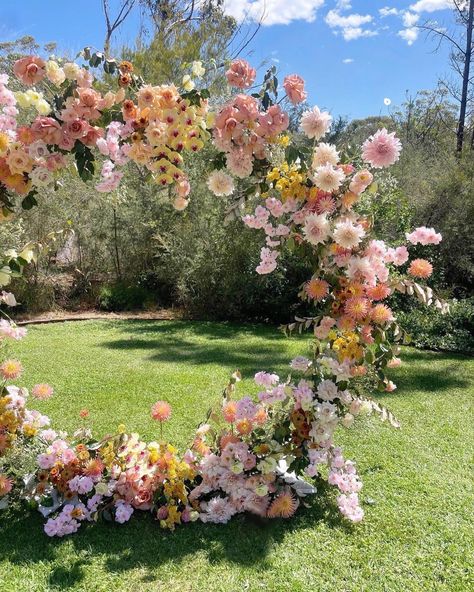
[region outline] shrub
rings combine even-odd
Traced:
[[[417,347],[454,351],[465,353],[474,353],[474,298],[463,300],[452,300],[449,314],[442,315],[434,308],[415,305],[410,310],[397,312],[397,316],[400,324],[411,336],[413,344]]]
[[[107,311],[121,311],[141,309],[153,299],[149,291],[140,286],[131,286],[120,283],[102,286],[99,292],[97,302],[99,309]]]

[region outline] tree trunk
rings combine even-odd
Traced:
[[[466,36],[466,48],[464,56],[464,64],[461,102],[457,133],[457,152],[461,153],[463,148],[466,113],[468,96],[468,92],[470,73],[470,65],[472,57],[472,40],[473,32],[474,10],[474,0],[470,0]]]

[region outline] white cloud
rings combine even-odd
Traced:
[[[348,10],[352,8],[351,1],[352,0],[338,0],[336,4],[336,9],[339,10]]]
[[[379,13],[382,18],[390,16],[395,16],[399,14],[398,8],[384,7],[380,9],[379,8]]]
[[[354,62],[354,59],[350,58],[346,58],[341,61],[345,64],[350,64]]]
[[[419,0],[410,6],[410,10],[417,13],[426,12],[432,12],[445,9],[449,9],[454,7],[454,0]]]
[[[399,36],[406,41],[408,45],[411,45],[417,40],[419,32],[419,29],[415,27],[410,27],[399,31],[397,36]]]
[[[363,37],[370,37],[377,36],[379,32],[372,30],[367,29],[363,29],[360,27],[347,27],[342,30],[344,40],[349,41],[357,39]]]
[[[356,13],[345,16],[340,14],[337,10],[330,10],[325,17],[325,21],[329,27],[336,29],[336,32],[341,31],[343,38],[347,41],[354,40],[363,37],[371,37],[377,35],[377,31],[363,28],[362,25],[370,23],[374,20],[370,14],[362,15]]]
[[[297,20],[303,20],[307,22],[313,22],[316,18],[317,10],[324,4],[324,0],[224,0],[224,9],[225,13],[233,17],[239,22],[246,20],[258,22],[263,18],[263,24],[268,26],[281,24],[285,25]]]
[[[413,13],[407,11],[403,13],[403,25],[408,28],[412,28],[419,20],[420,16],[419,14]]]
[[[343,16],[339,14],[336,10],[330,10],[327,14],[325,18],[326,23],[331,27],[338,27],[342,28],[353,27],[358,27],[363,24],[370,23],[374,18],[370,15],[351,14],[347,16]]]

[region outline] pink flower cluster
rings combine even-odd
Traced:
[[[436,245],[440,243],[442,239],[442,235],[434,230],[434,228],[428,228],[423,226],[417,228],[412,232],[406,234],[406,238],[411,244],[415,245],[420,244],[424,246],[431,244]]]
[[[226,153],[227,168],[235,176],[241,178],[249,177],[252,173],[253,167],[253,159],[264,159],[267,155],[268,141],[287,129],[289,121],[288,116],[278,105],[273,105],[266,111],[260,111],[257,99],[251,96],[240,94],[231,99],[218,113],[215,120],[213,136],[215,146],[221,151]]]

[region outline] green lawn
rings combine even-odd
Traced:
[[[394,430],[374,419],[362,426],[339,434],[348,456],[356,460],[364,482],[365,521],[354,527],[340,519],[334,505],[334,492],[323,492],[324,502],[315,501],[290,521],[263,522],[240,516],[223,526],[193,524],[182,527],[173,534],[161,530],[147,514],[123,526],[107,524],[88,528],[64,540],[51,540],[42,533],[42,518],[35,513],[12,523],[0,522],[0,592],[34,592],[58,590],[91,592],[120,591],[271,591],[357,592],[474,591],[474,437],[473,388],[474,360],[459,356],[404,349],[404,365],[392,373],[399,390],[379,399],[393,410],[402,423],[402,430]],[[151,439],[157,437],[148,410],[154,401],[163,397],[172,404],[174,413],[165,433],[182,448],[189,442],[194,428],[212,403],[217,400],[230,372],[239,367],[246,378],[239,392],[256,392],[251,379],[256,370],[267,369],[285,375],[290,357],[307,352],[308,342],[303,339],[287,340],[271,328],[194,322],[101,321],[32,326],[27,339],[14,345],[13,352],[25,364],[24,383],[30,386],[41,380],[53,383],[57,395],[50,401],[36,405],[52,417],[55,428],[71,429],[77,425],[79,409],[89,408],[94,428],[102,434],[122,423]]]

